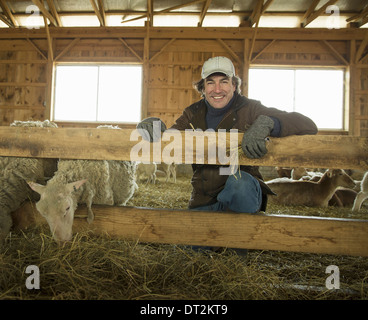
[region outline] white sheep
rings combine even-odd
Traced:
[[[359,211],[363,202],[368,198],[368,172],[366,172],[363,177],[360,184],[360,190],[356,196],[352,209],[352,211]]]
[[[42,159],[19,157],[0,157],[0,239],[4,239],[8,234],[12,226],[11,213],[20,207],[25,200],[31,199],[34,195],[27,185],[26,180],[31,180],[40,182],[44,182],[47,178],[52,176],[56,170],[57,163],[57,159]],[[9,126],[34,127],[57,127],[56,124],[47,120],[45,121],[15,121]]]
[[[169,182],[171,175],[175,184],[176,182],[176,165],[177,164],[173,163],[168,164],[163,162],[162,164],[161,162],[161,167],[165,174],[166,178],[165,182]]]
[[[351,188],[355,186],[354,182],[342,169],[328,169],[323,175],[321,179],[317,182],[309,181],[284,179],[283,181],[276,179],[266,182],[269,187],[278,195],[274,196],[270,196],[269,199],[270,203],[273,203],[285,205],[301,205],[313,207],[315,206],[320,207],[328,207],[328,202],[334,194],[336,190],[339,186],[344,187]]]
[[[156,163],[145,163],[139,162],[137,168],[137,181],[141,181],[140,180],[143,174],[147,179],[146,183],[151,183],[155,184],[156,179],[157,165]]]
[[[122,162],[116,163],[112,161],[100,160],[59,160],[58,169],[53,178],[49,180],[46,186],[32,182],[28,182],[29,186],[42,196],[36,204],[36,209],[45,217],[55,240],[60,241],[69,241],[72,237],[72,228],[75,210],[79,204],[86,204],[88,212],[87,222],[92,223],[94,216],[92,209],[92,204],[117,205],[125,205],[128,200],[132,197],[136,189],[135,176],[135,163]]]
[[[55,240],[60,241],[69,241],[72,237],[72,228],[75,210],[79,204],[86,204],[88,212],[87,222],[92,223],[94,216],[92,209],[92,204],[117,205],[126,205],[127,201],[132,197],[137,187],[135,180],[136,168],[136,163],[127,161],[93,160],[60,160],[58,164],[58,169],[53,178],[48,181],[46,186],[32,182],[28,182],[29,186],[42,196],[36,204],[36,209],[45,217]],[[121,129],[117,127],[103,126],[98,128]]]

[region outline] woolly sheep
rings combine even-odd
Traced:
[[[352,211],[359,211],[363,202],[368,198],[368,173],[367,171],[364,175],[360,184],[360,191],[356,196],[352,209]]]
[[[137,187],[135,180],[136,163],[127,161],[89,160],[60,160],[58,164],[58,169],[53,178],[49,180],[45,186],[32,182],[28,182],[29,186],[42,196],[36,204],[36,209],[46,218],[53,236],[56,241],[69,241],[72,237],[72,228],[75,210],[79,204],[86,204],[88,212],[87,222],[91,223],[94,218],[92,208],[92,204],[116,205],[126,205],[127,201],[132,197]]]
[[[163,162],[160,166],[164,172],[166,177],[166,178],[165,182],[169,182],[171,175],[175,184],[176,182],[176,164],[174,163],[167,164]]]
[[[355,185],[354,181],[341,169],[329,169],[324,173],[322,177],[318,182],[286,179],[282,181],[276,179],[266,182],[269,187],[278,195],[276,196],[270,196],[268,200],[272,203],[287,205],[303,205],[313,207],[313,206],[322,207],[327,207],[329,201],[339,186],[350,188],[354,187]]]
[[[87,221],[91,223],[94,218],[92,208],[92,204],[116,205],[125,205],[128,200],[133,196],[136,186],[134,178],[135,172],[135,164],[122,161],[118,163],[104,160],[59,160],[58,169],[53,178],[44,186],[33,182],[29,182],[30,187],[35,191],[41,195],[41,199],[36,203],[36,207],[41,214],[45,217],[55,240],[60,241],[69,241],[72,237],[72,228],[75,210],[79,204],[86,204],[88,211]]]
[[[140,180],[143,174],[147,179],[146,183],[151,183],[155,184],[156,179],[157,165],[156,163],[145,163],[139,162],[137,168],[137,181],[141,181]]]
[[[56,170],[57,163],[57,159],[41,159],[17,157],[0,157],[0,240],[4,239],[10,231],[12,224],[11,213],[20,207],[24,201],[34,196],[28,186],[25,180],[31,180],[41,182],[48,178],[46,177],[51,177]],[[34,127],[57,127],[56,124],[47,120],[45,121],[15,121],[9,126]]]

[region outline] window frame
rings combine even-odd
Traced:
[[[250,77],[249,79],[251,69],[267,69],[290,70],[339,70],[343,71],[343,88],[342,97],[343,101],[342,106],[342,129],[334,128],[318,128],[319,133],[326,134],[348,134],[350,129],[349,122],[349,112],[350,108],[349,103],[349,76],[350,74],[348,66],[338,65],[340,66],[327,66],[313,65],[309,66],[303,65],[291,65],[293,66],[285,65],[263,65],[258,64],[254,65],[250,65],[248,71],[248,79],[247,92],[249,89]]]
[[[144,70],[143,63],[131,62],[127,63],[127,62],[122,63],[120,62],[57,62],[53,64],[52,81],[51,104],[50,117],[51,121],[58,123],[65,124],[81,124],[96,125],[105,124],[125,126],[131,127],[129,126],[135,127],[137,123],[141,120],[143,112],[143,98],[144,92],[143,88],[144,76]],[[86,66],[94,66],[98,67],[103,66],[109,67],[116,66],[141,66],[141,84],[140,111],[139,109],[140,114],[138,119],[136,122],[116,121],[103,121],[95,120],[97,121],[79,120],[55,120],[55,114],[56,92],[56,74],[58,66],[73,66],[77,67]]]

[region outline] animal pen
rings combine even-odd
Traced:
[[[169,128],[188,106],[201,98],[192,85],[201,78],[202,64],[211,57],[224,56],[231,59],[240,78],[242,95],[249,96],[251,69],[308,69],[341,71],[343,108],[323,114],[318,110],[318,121],[337,114],[342,118],[337,129],[321,129],[316,136],[291,136],[283,138],[272,138],[268,144],[268,153],[263,159],[251,160],[237,152],[239,164],[266,167],[276,166],[368,170],[368,41],[366,1],[345,1],[299,0],[288,3],[276,0],[238,1],[206,0],[192,1],[178,0],[169,7],[166,0],[133,1],[94,1],[0,1],[0,157],[16,157],[58,159],[134,160],[130,152],[141,140],[131,138],[137,122],[145,117],[159,117]],[[258,214],[190,211],[186,209],[190,185],[186,176],[184,180],[185,191],[180,206],[165,207],[165,203],[150,205],[149,201],[140,201],[145,192],[153,197],[168,194],[172,198],[176,197],[174,184],[141,185],[136,198],[125,207],[94,205],[95,218],[92,224],[86,223],[87,209],[81,205],[76,211],[73,229],[75,236],[69,244],[61,248],[52,241],[49,230],[38,226],[44,221],[30,200],[14,213],[14,229],[7,238],[7,246],[0,248],[0,299],[282,299],[368,299],[368,221],[365,217],[366,205],[360,214],[344,211],[342,215],[325,216],[313,207],[307,215],[299,214],[301,208],[282,208]],[[123,115],[111,120],[59,120],[55,109],[57,68],[69,66],[132,66],[141,68],[139,107],[126,106],[125,92],[121,95],[115,108],[127,113],[131,109],[137,110],[137,119],[128,123]],[[327,290],[324,284],[327,265],[341,265],[341,282],[345,284],[356,274],[357,280],[339,290]],[[250,249],[245,260],[225,250],[224,254],[201,255],[186,249],[192,245]],[[25,265],[39,264],[42,276],[41,288],[38,292],[25,289]],[[54,121],[59,128],[8,127],[16,120]],[[170,147],[172,140],[149,144],[150,156],[144,160],[153,161]],[[326,12],[331,7],[341,9],[341,27],[329,29],[324,22],[332,17]],[[181,158],[174,161],[188,164],[197,162],[196,157],[185,157],[185,138],[180,135],[174,138],[181,146]],[[269,27],[263,19],[279,23],[290,18],[298,21],[295,26]],[[73,18],[82,24],[91,15],[97,23],[80,27],[68,24],[67,18]],[[199,18],[194,25],[180,26],[181,18],[195,15]],[[30,28],[20,22],[39,17],[42,25]],[[95,127],[106,123],[119,126],[122,130],[100,130]],[[155,24],[162,17],[175,22],[170,26]],[[298,274],[295,266],[305,258],[306,263]],[[217,21],[232,22],[235,18],[237,24],[218,26]],[[27,17],[27,6],[33,6],[34,13]],[[119,24],[111,25],[112,18],[119,18]],[[314,280],[314,274],[322,271],[322,277]],[[302,275],[312,272],[311,278],[305,279]],[[209,162],[206,151],[204,158],[198,161]],[[205,25],[207,18],[217,23]],[[89,89],[87,96],[95,90]]]
[[[139,208],[115,207],[95,207],[96,217],[92,225],[88,226],[81,211],[77,211],[75,221],[76,228],[89,228],[98,233],[106,232],[110,235],[137,241],[193,245],[200,245],[255,249],[355,255],[368,256],[368,221],[362,220],[294,217],[282,216],[200,212],[196,211],[150,210]],[[153,161],[153,148],[150,148],[150,159],[142,156],[138,159],[131,159],[131,150],[138,141],[131,141],[132,129],[116,130],[41,128],[12,128],[0,127],[0,155],[7,156],[71,159],[110,160],[132,160]],[[367,152],[368,148],[368,138],[341,136],[292,136],[283,138],[273,138],[269,146],[269,152],[264,158],[251,160],[239,155],[239,164],[268,166],[273,165],[289,167],[316,167],[339,168],[343,167],[368,170]],[[179,132],[179,138],[183,139],[181,147],[185,149],[185,140]],[[208,163],[208,152],[205,153],[204,163]],[[209,150],[209,142],[205,140],[205,150]],[[160,144],[163,150],[170,141]],[[195,158],[193,154],[192,164]]]

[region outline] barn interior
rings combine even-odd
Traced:
[[[366,0],[231,0],[118,0],[0,0],[0,130],[5,133],[29,132],[8,127],[16,121],[52,121],[61,130],[95,129],[99,125],[117,126],[128,132],[136,128],[137,123],[147,117],[159,117],[169,128],[188,106],[202,98],[192,85],[201,78],[202,64],[211,57],[224,56],[231,59],[241,80],[242,95],[261,101],[264,105],[309,116],[318,125],[317,141],[326,142],[326,150],[337,156],[328,160],[347,172],[358,182],[368,169],[366,160],[368,131],[368,6]],[[228,248],[212,253],[192,251],[189,246],[191,233],[182,234],[184,243],[157,239],[154,229],[146,240],[139,234],[134,242],[107,232],[95,232],[83,229],[86,209],[82,206],[76,213],[76,234],[69,245],[58,246],[53,240],[44,218],[38,214],[34,201],[26,200],[13,214],[15,226],[0,247],[0,299],[127,299],[131,300],[182,299],[258,300],[331,299],[364,300],[368,299],[367,201],[358,212],[352,212],[352,205],[321,208],[270,205],[267,214],[317,218],[345,222],[347,233],[340,237],[352,240],[352,234],[362,235],[350,251],[351,242],[342,249],[336,249],[337,230],[326,251],[320,252],[319,244],[310,233],[305,241],[307,248],[290,249],[291,238],[279,244],[279,249],[250,247],[245,257]],[[155,185],[138,180],[139,188],[126,206],[159,210],[186,210],[190,193],[191,165],[177,165],[177,181],[166,181],[162,171],[158,172]],[[40,266],[41,288],[34,290],[27,289],[25,269],[29,265]],[[0,139],[0,157],[35,155],[18,152],[6,140],[11,138],[3,135]],[[340,272],[339,287],[329,288],[326,284],[326,267],[337,266]],[[260,168],[265,180],[276,178],[278,164],[267,163]],[[314,165],[310,171],[328,169],[320,158],[312,158]],[[80,149],[81,155],[93,160],[93,150]],[[53,150],[53,143],[45,136],[47,148]],[[110,212],[110,208],[100,207],[96,212]],[[74,140],[87,141],[81,136],[72,136]],[[350,157],[339,149],[352,150]],[[304,147],[306,160],[308,148]]]

